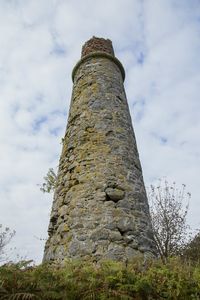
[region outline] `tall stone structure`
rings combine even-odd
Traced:
[[[58,177],[48,231],[49,235],[45,248],[44,261],[55,260],[61,261],[66,258],[80,258],[84,259],[91,258],[96,261],[103,259],[109,259],[127,261],[139,254],[151,255],[155,253],[148,205],[137,147],[126,97],[123,84],[125,74],[124,69],[119,60],[115,57],[111,41],[94,37],[83,45],[81,60],[77,63],[72,72],[73,88],[70,111],[59,164]]]

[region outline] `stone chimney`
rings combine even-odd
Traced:
[[[48,232],[49,236],[45,246],[44,261],[56,261],[61,262],[66,258],[90,259],[94,261],[105,259],[127,261],[139,255],[152,256],[156,254],[153,239],[148,203],[144,185],[140,161],[123,83],[125,76],[124,68],[120,62],[115,56],[111,40],[93,37],[83,45],[81,59],[75,66],[72,73],[73,89],[70,109],[66,132],[64,138],[62,151],[59,163],[58,177],[54,197]]]

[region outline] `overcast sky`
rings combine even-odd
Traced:
[[[52,199],[52,195],[42,194],[37,184],[41,183],[50,166],[56,169],[61,151],[61,139],[64,135],[72,90],[71,72],[74,65],[79,60],[82,44],[93,36],[104,37],[112,40],[116,55],[124,66],[126,73],[125,85],[141,160],[146,186],[164,176],[171,182],[176,181],[179,187],[184,182],[192,195],[190,206],[189,221],[194,228],[199,227],[200,203],[199,195],[200,179],[200,12],[200,0],[100,0],[0,0],[0,223],[17,231],[11,245],[17,247],[16,253],[39,263],[42,259],[44,244],[39,238],[46,238]]]

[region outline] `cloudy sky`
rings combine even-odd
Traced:
[[[200,201],[199,197],[200,175],[200,16],[200,0],[83,0],[0,0],[0,223],[17,231],[11,245],[18,249],[14,252],[40,263],[43,252],[44,242],[38,239],[47,237],[47,229],[52,199],[52,195],[42,194],[38,186],[50,167],[57,168],[61,146],[60,142],[65,130],[72,89],[71,72],[74,65],[79,59],[82,44],[94,35],[111,39],[117,56],[123,64],[126,71],[125,85],[136,135],[146,186],[164,176],[171,182],[176,181],[178,185],[185,183],[192,194],[190,205],[189,221],[193,227],[200,227]]]

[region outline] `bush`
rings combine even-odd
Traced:
[[[199,229],[195,236],[192,236],[189,241],[182,250],[182,252],[181,254],[185,259],[190,260],[193,262],[200,262],[200,232]]]
[[[99,299],[103,300],[110,299],[135,299],[139,300],[164,299],[200,299],[200,265],[193,266],[187,262],[183,262],[178,258],[174,258],[169,260],[165,265],[160,261],[148,261],[144,264],[140,259],[127,265],[117,262],[106,261],[98,265],[89,262],[85,262],[76,261],[68,262],[62,267],[45,264],[37,266],[30,266],[29,262],[21,262],[17,264],[7,264],[0,267],[0,299],[16,299],[20,300],[35,299],[46,299],[50,300],[57,299],[62,300]]]

